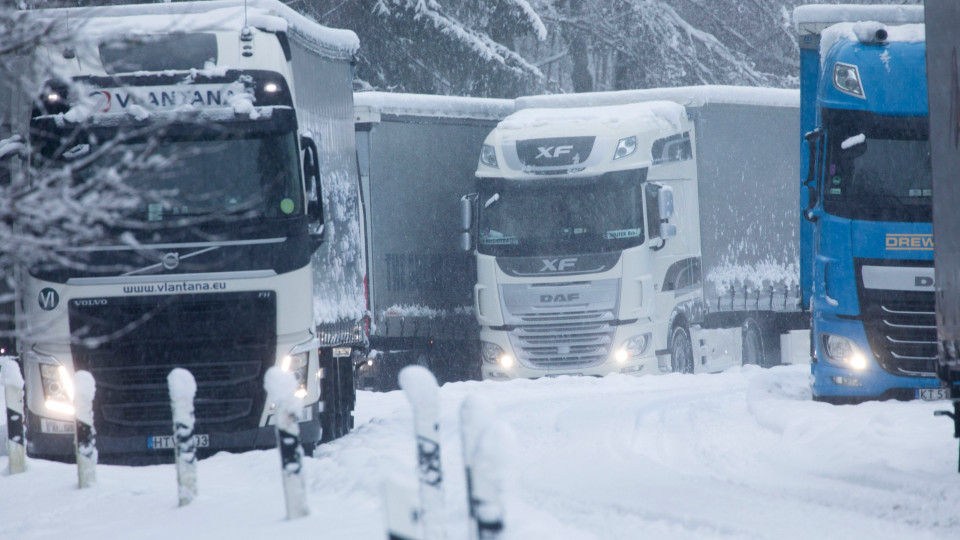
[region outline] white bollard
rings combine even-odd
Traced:
[[[6,405],[7,431],[7,444],[9,459],[9,475],[22,473],[26,470],[24,425],[24,410],[23,393],[24,381],[18,365],[13,359],[3,358],[0,362],[0,380],[4,389]]]
[[[94,377],[88,371],[77,371],[74,378],[75,433],[75,449],[78,472],[78,482],[81,489],[93,486],[96,482],[96,467],[98,459],[98,452],[96,446],[96,433],[93,418],[93,401],[96,389]]]
[[[265,375],[264,386],[268,395],[268,402],[272,403],[282,467],[282,475],[288,520],[308,516],[309,510],[306,499],[305,480],[302,475],[302,450],[299,437],[298,413],[302,408],[302,403],[294,395],[298,385],[293,375],[277,367],[271,367]]]
[[[423,528],[423,539],[428,540],[443,540],[447,534],[444,525],[444,499],[441,454],[441,443],[439,435],[439,388],[435,377],[428,369],[417,365],[411,365],[402,369],[399,374],[398,381],[413,409],[415,434],[417,441],[421,512]]]
[[[466,398],[461,407],[461,434],[466,480],[470,521],[468,535],[473,540],[494,540],[500,538],[504,527],[504,504],[502,500],[505,460],[503,446],[508,439],[505,426],[496,420],[494,407],[485,399],[475,394]]]
[[[175,442],[175,464],[177,472],[179,506],[184,506],[192,502],[196,497],[198,492],[196,462],[196,440],[194,436],[195,418],[194,400],[197,388],[195,380],[191,373],[187,370],[182,368],[175,368],[169,373],[167,378],[173,418],[173,434]]]

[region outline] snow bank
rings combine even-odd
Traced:
[[[786,107],[799,107],[799,90],[716,85],[682,87],[571,94],[528,96],[516,98],[516,109],[554,107],[587,107],[615,105],[664,100],[678,103],[685,106],[702,106],[713,103],[722,104],[763,105]]]
[[[517,438],[517,450],[507,453],[514,465],[504,493],[506,509],[504,539],[551,539],[580,540],[644,538],[690,540],[743,539],[804,540],[822,538],[953,540],[960,537],[960,484],[957,473],[957,443],[949,420],[932,416],[948,402],[879,402],[837,407],[810,400],[808,365],[761,369],[749,366],[711,375],[565,377],[495,383],[474,381],[446,384],[439,391],[442,454],[449,540],[466,540],[466,484],[460,456],[459,408],[468,395],[480,394],[496,408],[497,419],[509,425]],[[27,474],[0,477],[0,538],[17,540],[131,538],[154,540],[313,538],[384,540],[380,483],[391,474],[416,479],[412,412],[402,392],[361,392],[357,394],[356,429],[343,438],[321,446],[303,462],[310,516],[285,522],[282,487],[277,475],[277,449],[217,455],[198,462],[204,493],[189,506],[178,509],[172,466],[125,467],[99,465],[97,489],[77,491],[75,465],[29,459]],[[38,519],[38,508],[56,508]],[[0,471],[8,459],[0,456]]]
[[[354,94],[354,107],[366,107],[377,113],[384,114],[439,117],[460,118],[502,119],[514,111],[513,101],[505,99],[479,98],[431,95],[378,92],[358,92]]]

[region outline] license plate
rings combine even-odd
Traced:
[[[153,436],[147,438],[147,448],[153,450],[161,450],[174,449],[176,445],[175,437],[171,436]],[[209,447],[209,436],[206,434],[194,435],[194,440],[197,448],[202,448]]]
[[[351,357],[351,347],[334,347],[332,352],[335,358],[346,357]]]
[[[926,401],[934,401],[950,399],[950,389],[946,388],[936,388],[932,389],[917,389],[917,398]]]

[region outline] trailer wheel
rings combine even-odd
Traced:
[[[756,365],[762,367],[766,367],[764,356],[762,338],[759,325],[754,320],[749,320],[743,325],[742,336],[742,365]]]
[[[692,345],[689,332],[684,325],[677,325],[671,333],[671,344],[670,348],[671,358],[671,364],[673,372],[682,373],[693,373],[694,369],[694,361],[692,349]]]

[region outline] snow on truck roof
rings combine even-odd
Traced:
[[[238,30],[243,27],[245,22],[251,26],[274,32],[284,31],[316,52],[337,59],[351,59],[359,48],[359,40],[353,31],[325,27],[290,8],[277,0],[216,0],[205,1],[52,9],[31,11],[30,15],[46,19],[61,18],[92,37],[145,34],[161,32],[184,32]],[[187,15],[203,15],[203,17],[187,17]]]
[[[501,121],[497,128],[500,135],[508,135],[512,131],[524,131],[523,137],[530,138],[538,131],[543,131],[545,135],[555,136],[558,125],[577,126],[592,129],[599,125],[611,130],[622,128],[637,131],[667,130],[678,131],[682,129],[687,116],[684,106],[672,101],[649,101],[647,102],[616,105],[580,107],[529,108],[520,110]]]
[[[836,23],[822,30],[820,44],[821,62],[826,61],[826,53],[837,41],[846,40],[857,43],[862,42],[870,42],[878,29],[883,28],[888,33],[885,43],[900,42],[925,42],[925,24],[906,24],[889,26],[876,21],[852,22]]]
[[[671,101],[687,107],[694,107],[712,104],[766,105],[784,107],[799,107],[799,90],[715,85],[681,87],[572,94],[565,94],[519,97],[516,101],[517,109],[552,107],[553,108],[606,106],[655,101]]]
[[[806,5],[795,8],[793,12],[793,19],[795,27],[800,33],[818,33],[824,29],[836,23],[864,21],[874,21],[884,24],[907,24],[924,22],[923,6],[883,5],[874,6],[868,5],[839,5]]]
[[[453,118],[469,118],[499,120],[504,118],[514,111],[514,101],[507,99],[479,98],[451,96],[378,92],[358,92],[354,94],[355,107],[366,107],[374,112],[383,114]]]

